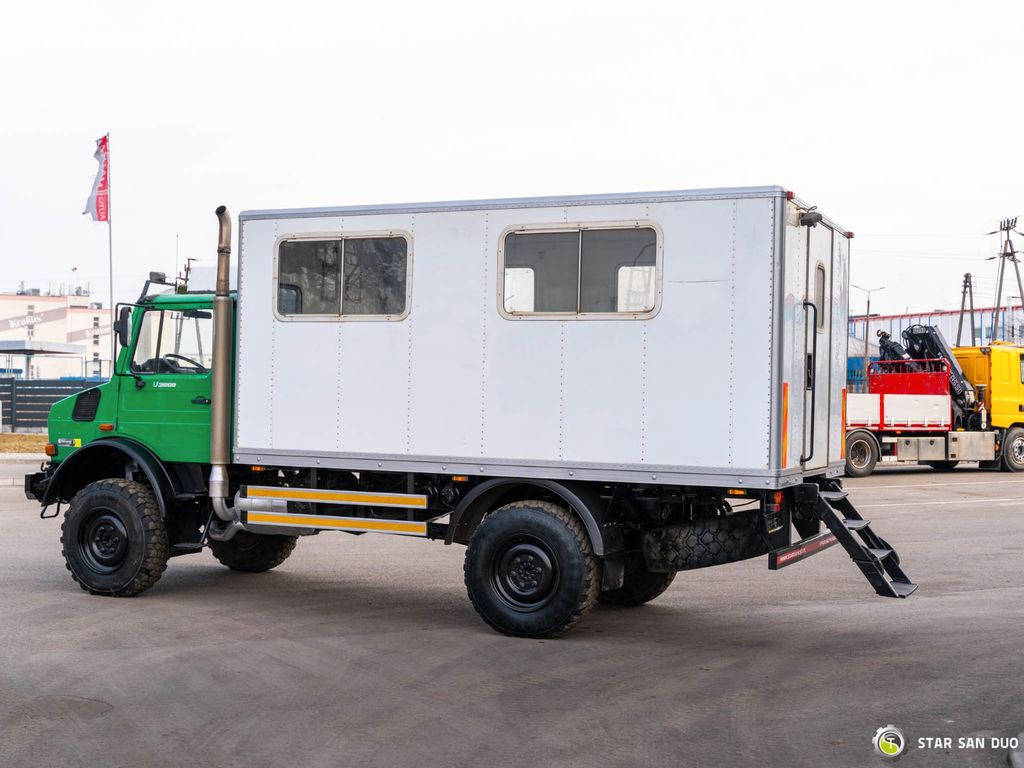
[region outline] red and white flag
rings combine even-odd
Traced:
[[[96,141],[97,148],[94,157],[97,161],[99,166],[87,204],[83,214],[91,214],[93,221],[109,221],[109,190],[108,183],[109,161],[109,135],[102,137]]]

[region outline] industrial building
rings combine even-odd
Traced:
[[[0,376],[26,379],[87,378],[106,378],[110,375],[112,346],[110,312],[85,289],[58,290],[46,293],[32,288],[10,293],[0,293]]]
[[[961,313],[958,309],[888,315],[849,316],[849,333],[851,340],[855,338],[862,344],[866,336],[871,344],[875,342],[877,330],[884,330],[898,341],[903,329],[915,324],[929,325],[937,327],[952,347],[958,344],[957,337]],[[974,309],[974,341],[972,341],[970,314],[965,312],[959,346],[986,345],[994,340],[1024,344],[1024,311],[1021,304],[1014,304],[1000,309],[998,321],[994,322],[994,307],[990,306]]]

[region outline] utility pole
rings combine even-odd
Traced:
[[[871,313],[870,309],[871,293],[885,289],[885,286],[867,289],[851,283],[851,287],[863,291],[867,294],[865,321],[864,346],[863,355],[864,381],[865,392],[866,391],[870,361],[869,348],[870,324]]]
[[[975,326],[975,317],[973,293],[973,279],[971,273],[965,273],[962,290],[962,300],[961,304],[956,343],[957,348],[961,345],[961,337],[965,311],[969,302],[971,337],[971,346],[977,346]]]
[[[1010,232],[1022,233],[1016,230],[1017,217],[1002,219],[999,228],[987,234],[1001,234],[1001,250],[999,254],[989,259],[999,259],[997,275],[996,300],[992,318],[992,332],[990,341],[995,340],[998,330],[998,325],[1002,303],[1002,293],[1005,270],[1007,261],[1012,262],[1015,272],[1019,294],[1024,296],[1024,284],[1021,277],[1019,262],[1010,237]]]

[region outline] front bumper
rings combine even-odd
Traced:
[[[25,475],[24,484],[25,493],[27,498],[33,500],[43,503],[47,488],[53,476],[54,472],[53,465],[49,465],[41,471],[28,474]]]

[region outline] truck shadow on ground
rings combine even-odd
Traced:
[[[259,574],[238,574],[216,566],[199,565],[167,572],[156,588],[130,603],[143,602],[164,613],[169,601],[185,615],[220,620],[225,604],[231,604],[232,630],[251,637],[252,626],[261,626],[260,634],[274,633],[273,627],[294,641],[304,635],[321,636],[328,625],[342,628],[345,634],[401,634],[407,632],[469,632],[471,637],[514,641],[490,630],[476,614],[461,583],[447,575],[437,581],[419,581],[406,572],[385,581],[376,575],[342,574],[316,574],[282,571]],[[678,584],[657,603],[625,608],[597,604],[584,621],[557,642],[591,641],[597,634],[605,641],[625,640],[633,647],[684,655],[705,644],[712,648],[724,645],[736,652],[761,651],[785,644],[786,638],[778,633],[778,624],[794,613],[836,629],[832,640],[855,647],[877,638],[877,629],[868,629],[852,619],[837,626],[819,602],[809,595],[806,602],[793,603],[781,595],[772,620],[741,608],[722,609],[729,595],[723,593],[721,601],[709,600],[707,593],[692,605],[679,605],[679,597],[687,588]],[[852,604],[861,607],[864,601],[855,600]]]

